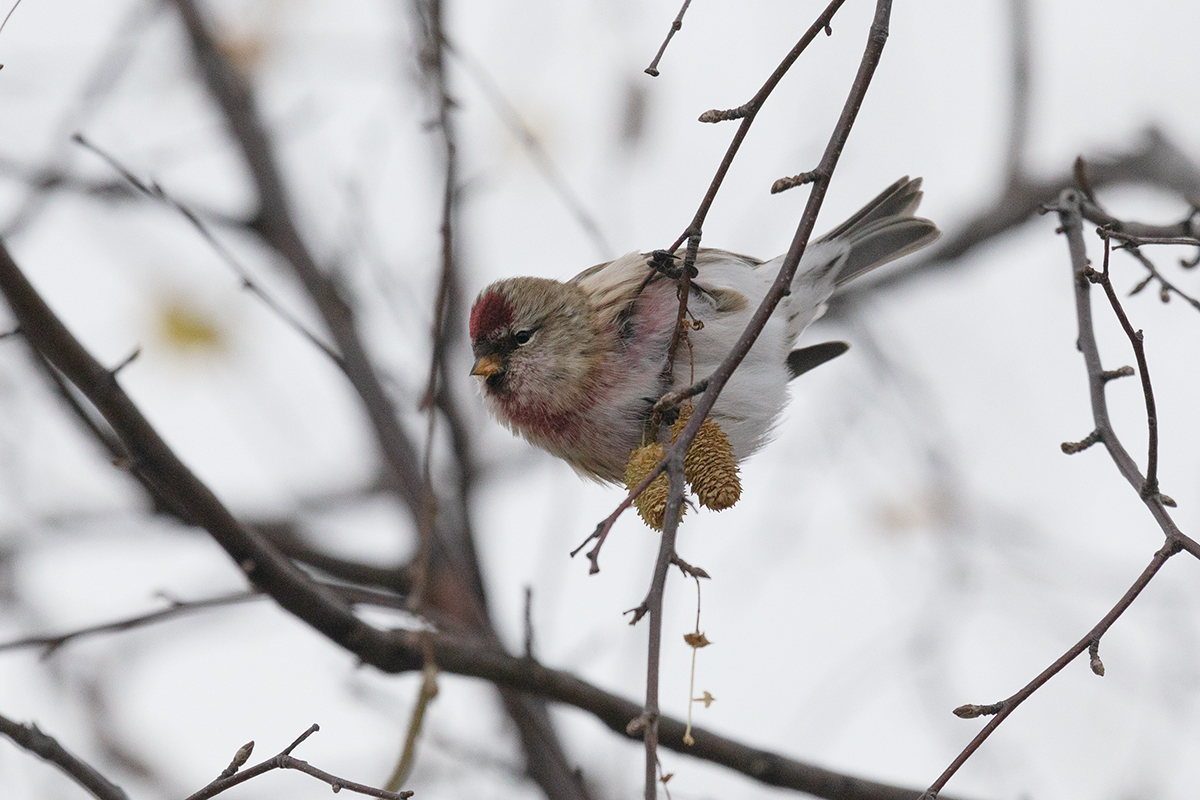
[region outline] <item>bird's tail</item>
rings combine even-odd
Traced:
[[[941,233],[933,221],[913,216],[923,196],[920,178],[910,179],[906,176],[897,181],[844,222],[813,243],[838,241],[850,251],[838,268],[834,284],[840,286],[877,267],[922,248],[936,240]]]

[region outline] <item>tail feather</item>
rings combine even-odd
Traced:
[[[877,267],[920,249],[940,238],[940,231],[932,221],[923,218],[908,216],[882,219],[875,222],[869,227],[853,234],[855,238],[852,242],[849,252],[836,277],[836,285],[840,286]]]
[[[921,190],[922,178],[911,179],[906,175],[887,188],[848,219],[816,240],[818,242],[853,236],[852,231],[858,228],[865,228],[874,222],[894,217],[912,216],[920,204],[923,194]]]
[[[931,243],[940,236],[940,232],[931,220],[914,216],[923,196],[921,189],[922,179],[905,176],[894,183],[847,220],[816,241],[821,242],[838,242],[844,244],[848,252],[843,261],[837,265],[835,285],[840,286],[869,271],[890,261],[913,252]]]

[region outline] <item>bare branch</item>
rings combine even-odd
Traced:
[[[1025,178],[1024,162],[1030,124],[1032,70],[1031,61],[1031,24],[1028,0],[1008,0],[1011,31],[1011,47],[1012,69],[1010,126],[1005,158],[1005,171],[1007,186],[1011,188],[1019,185]]]
[[[356,793],[388,800],[405,800],[413,795],[412,791],[392,792],[360,784],[332,775],[291,756],[291,752],[308,737],[319,730],[319,726],[314,724],[290,745],[277,755],[243,771],[237,772],[239,758],[243,762],[249,756],[248,747],[252,748],[253,742],[239,750],[230,766],[236,773],[227,776],[224,772],[215,780],[185,800],[206,800],[248,780],[275,769],[294,769],[312,776],[330,785],[335,793],[345,789]]]
[[[1108,239],[1104,237],[1105,253],[1103,272],[1097,273],[1089,264],[1082,229],[1085,191],[1067,189],[1061,193],[1058,203],[1051,209],[1057,213],[1069,246],[1079,331],[1077,346],[1084,358],[1091,397],[1095,431],[1081,442],[1063,444],[1064,453],[1077,452],[1097,442],[1103,442],[1121,473],[1138,493],[1164,532],[1164,544],[1115,606],[1082,638],[1058,659],[1011,697],[994,704],[960,706],[954,714],[966,718],[995,714],[992,718],[932,784],[923,797],[934,798],[958,770],[1017,707],[1083,652],[1089,652],[1091,670],[1098,675],[1104,675],[1104,666],[1099,656],[1099,644],[1102,637],[1136,599],[1170,557],[1185,549],[1200,558],[1200,545],[1180,531],[1165,509],[1166,503],[1157,486],[1157,420],[1140,331],[1134,331],[1112,288],[1108,270]],[[1147,477],[1143,477],[1118,438],[1108,416],[1105,387],[1112,376],[1125,370],[1109,372],[1102,369],[1091,314],[1090,287],[1091,283],[1101,283],[1114,311],[1133,346],[1142,378],[1150,437]]]
[[[978,749],[992,733],[1015,709],[1077,657],[1091,648],[1127,609],[1170,557],[1180,550],[1175,544],[1169,543],[1162,547],[1116,605],[1088,633],[1052,664],[1015,694],[1005,700],[995,704],[961,706],[953,712],[959,717],[968,718],[995,714],[986,726],[980,731],[921,797],[936,798],[949,780]]]
[[[80,134],[75,134],[73,140],[105,161],[135,189],[145,196],[163,204],[179,213],[200,235],[220,258],[238,277],[243,288],[255,295],[267,308],[341,368],[345,368],[341,356],[317,336],[306,328],[301,321],[278,302],[251,276],[249,272],[217,237],[196,212],[170,195],[158,182],[147,184],[136,177],[133,172],[112,155]]]
[[[1105,389],[1113,374],[1103,369],[1093,326],[1088,273],[1090,268],[1082,231],[1082,198],[1077,190],[1064,190],[1053,209],[1057,212],[1070,247],[1075,290],[1076,312],[1079,327],[1078,346],[1084,360],[1087,372],[1094,427],[1121,474],[1139,494],[1168,540],[1200,558],[1200,544],[1181,532],[1167,511],[1161,495],[1157,493],[1143,494],[1147,481],[1118,438],[1109,418]]]
[[[36,724],[20,724],[0,715],[0,732],[19,746],[56,766],[99,800],[128,800],[126,793],[88,764],[72,754],[60,745],[57,740],[39,730]]]
[[[660,546],[650,590],[643,605],[650,615],[646,701],[643,712],[646,750],[645,779],[645,800],[655,800],[659,717],[658,700],[658,665],[663,595],[667,573],[675,555],[674,544],[684,493],[683,458],[723,388],[750,349],[782,298],[790,291],[791,283],[808,242],[830,181],[865,96],[888,36],[891,0],[878,0],[867,43],[853,84],[820,163],[807,204],[788,252],[773,284],[730,353],[709,379],[709,385],[696,403],[692,415],[665,456],[670,485]],[[698,247],[702,220],[739,143],[737,135],[689,230],[689,255],[694,259],[694,249]],[[802,39],[755,97],[758,104],[742,123],[738,135],[744,135],[756,112],[770,91],[808,42]],[[811,37],[826,26],[837,5],[835,1],[804,36]],[[683,270],[686,282],[692,265],[685,259]],[[687,297],[686,292],[681,303],[680,327]]]
[[[50,656],[62,647],[78,639],[101,634],[126,631],[207,609],[237,604],[264,597],[261,592],[252,590],[232,593],[211,598],[194,601],[173,601],[168,608],[120,620],[79,628],[62,634],[31,636],[0,643],[0,652],[29,648],[42,648],[42,658]]]
[[[415,520],[419,520],[423,504],[419,460],[412,441],[400,425],[394,404],[384,389],[357,330],[353,309],[335,281],[321,270],[296,227],[271,140],[259,117],[250,85],[224,58],[194,0],[173,0],[185,24],[199,69],[208,89],[223,112],[235,142],[240,148],[258,192],[259,207],[251,227],[288,263],[320,313],[343,360],[343,370],[362,401],[376,433],[376,439],[397,482],[397,488]]]
[[[566,179],[541,140],[520,115],[515,106],[511,103],[480,61],[461,49],[458,45],[445,40],[444,45],[447,52],[459,59],[497,115],[526,151],[534,165],[552,191],[556,194],[594,245],[599,256],[606,260],[614,258],[614,251],[604,235],[595,217],[571,188]]]
[[[140,0],[129,5],[128,10],[115,30],[111,40],[95,63],[75,101],[57,123],[50,138],[53,148],[42,168],[34,171],[50,176],[64,172],[61,165],[69,156],[70,145],[68,137],[82,128],[110,94],[132,61],[138,37],[146,30],[163,5],[155,0]],[[52,181],[45,183],[39,181],[29,182],[28,187],[15,212],[0,229],[0,237],[8,239],[28,227],[45,207],[49,191],[62,185]]]
[[[1098,232],[1106,242],[1110,239],[1117,239],[1120,243],[1118,248],[1126,251],[1147,270],[1147,277],[1129,294],[1135,294],[1145,287],[1151,280],[1158,281],[1160,288],[1160,296],[1166,303],[1172,293],[1200,311],[1200,300],[1183,291],[1161,274],[1157,267],[1141,250],[1141,245],[1190,245],[1200,248],[1200,241],[1192,237],[1168,237],[1136,236],[1107,228],[1099,228]],[[1183,261],[1183,266],[1188,266],[1191,262]]]
[[[1084,276],[1094,283],[1100,283],[1122,327],[1130,341],[1134,351],[1143,388],[1148,430],[1148,454],[1145,480],[1140,490],[1142,497],[1157,497],[1159,493],[1157,473],[1158,453],[1158,425],[1155,401],[1144,350],[1143,331],[1134,330],[1113,288],[1109,273],[1110,248],[1108,239],[1104,237],[1104,250],[1103,273],[1097,273],[1089,267],[1085,269]]]
[[[240,524],[209,489],[178,458],[132,402],[111,374],[77,341],[44,302],[13,261],[6,248],[0,245],[0,286],[29,343],[85,395],[121,439],[131,458],[164,494],[170,496],[185,518],[207,529],[252,582],[272,595],[282,606],[340,644],[354,651],[362,647],[367,626],[358,620],[344,602],[312,580],[255,533]]]
[[[655,78],[659,75],[658,65],[668,46],[675,33],[681,29],[684,16],[690,4],[691,0],[684,0],[681,8],[677,16],[673,22],[663,42],[651,63],[643,72]]]
[[[731,112],[710,111],[700,117],[701,121],[708,122],[739,118],[743,120],[734,136],[694,217],[688,227],[668,251],[673,253],[689,238],[696,237],[698,242],[708,212],[733,161],[759,110],[787,72],[816,36],[822,31],[827,30],[834,16],[846,0],[832,0],[779,65],[751,100],[741,107]]]

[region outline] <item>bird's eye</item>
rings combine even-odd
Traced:
[[[530,330],[524,330],[514,333],[514,339],[518,346],[524,346],[532,339],[534,331]]]

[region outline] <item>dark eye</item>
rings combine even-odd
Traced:
[[[525,345],[532,339],[534,331],[530,330],[523,330],[515,333],[514,335],[514,339],[517,345],[521,346]]]

